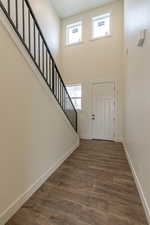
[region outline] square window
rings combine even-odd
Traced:
[[[92,38],[94,39],[102,37],[109,36],[110,34],[110,18],[111,14],[109,13],[99,16],[97,16],[92,18],[92,25],[93,31]]]
[[[77,110],[81,110],[81,104],[82,94],[81,85],[75,84],[77,85],[67,85],[66,87],[69,94],[75,107]]]
[[[82,22],[80,21],[81,22],[74,23],[66,26],[66,44],[69,45],[81,42],[82,40]]]

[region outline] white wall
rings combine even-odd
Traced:
[[[49,0],[29,0],[29,2],[32,8],[36,18],[37,19],[41,29],[43,32],[44,36],[53,55],[59,68],[61,68],[60,51],[59,52],[60,48],[60,20],[51,4],[51,1]]]
[[[131,160],[137,176],[139,180],[145,199],[145,204],[149,213],[149,223],[150,221],[150,0],[125,0],[125,52],[129,54],[125,56],[126,60],[125,87],[125,122],[124,120],[125,128],[125,143]],[[146,41],[142,49],[137,47],[137,43],[139,32],[144,29],[147,29]]]
[[[77,146],[79,141],[77,135],[57,103],[55,99],[49,90],[24,49],[11,30],[6,19],[5,19],[0,12],[0,20],[7,24],[7,28],[11,33],[13,38],[17,41],[18,48],[0,21],[0,104],[0,173],[0,225],[5,223],[6,221],[39,186],[60,164]]]
[[[82,84],[83,92],[82,111],[78,113],[79,115],[79,130],[81,138],[91,138],[91,115],[92,111],[91,92],[92,82],[115,81],[118,86],[118,100],[119,104],[118,109],[118,120],[116,125],[117,127],[117,138],[121,138],[122,134],[122,126],[121,122],[122,118],[122,107],[121,103],[122,97],[122,59],[123,37],[123,7],[122,1],[116,1],[115,3],[109,4],[97,9],[69,18],[63,20],[62,23],[62,55],[63,77],[66,83],[72,83],[76,84],[80,83]],[[91,41],[91,17],[97,15],[108,12],[112,12],[112,37],[103,38],[98,40]],[[81,19],[83,22],[83,42],[79,44],[69,47],[65,45],[65,25]]]

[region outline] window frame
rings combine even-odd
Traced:
[[[112,14],[109,10],[109,12],[105,12],[97,14],[98,15],[93,15],[91,18],[91,28],[92,32],[91,35],[91,39],[92,41],[105,38],[113,36],[112,35]],[[94,18],[97,18],[98,21],[98,18],[102,18],[107,16],[108,15],[110,19],[110,30],[109,34],[97,37],[94,37],[94,20],[95,22]]]
[[[72,99],[80,99],[81,101],[81,108],[79,109],[75,107],[77,106],[75,106],[73,102],[73,104],[75,108],[77,111],[81,111],[82,109],[82,84],[66,84],[66,90],[68,86],[69,87],[80,86],[81,88],[81,97],[71,97],[68,91],[67,89],[67,91],[72,101]]]
[[[65,45],[68,46],[76,45],[82,43],[83,31],[83,21],[81,20],[77,20],[79,21],[75,21],[71,23],[65,25]],[[69,28],[72,28],[77,26],[78,25],[82,26],[81,27],[81,36],[80,41],[72,43],[69,43]]]

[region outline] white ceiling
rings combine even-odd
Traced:
[[[72,16],[81,12],[98,7],[111,2],[116,1],[114,0],[50,0],[58,15],[59,16],[62,18],[69,17],[67,16]]]

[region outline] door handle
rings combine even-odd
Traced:
[[[95,114],[90,115],[92,116],[92,120],[95,120]]]

